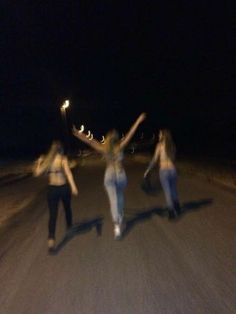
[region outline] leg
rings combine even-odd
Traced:
[[[177,184],[177,177],[176,170],[172,170],[174,171],[171,171],[169,179],[171,195],[172,202],[178,202]]]
[[[51,186],[49,186],[47,198],[48,202],[49,212],[49,221],[48,225],[49,233],[48,238],[51,239],[55,239],[55,233],[57,216],[58,212],[59,196],[58,192],[57,187]]]
[[[123,224],[122,226],[124,211],[124,189],[120,181],[118,176],[115,183],[116,198],[117,202],[116,203],[116,208],[114,208],[116,217],[114,221],[114,237],[117,241],[118,240],[121,238],[122,234],[122,230]]]
[[[119,224],[122,224],[123,219],[124,215],[124,190],[127,185],[127,181],[126,174],[123,172],[121,172],[117,177],[117,196],[118,208]]]
[[[167,204],[168,208],[169,215],[169,219],[172,219],[176,217],[176,213],[174,209],[174,203],[172,197],[171,190],[170,179],[169,170],[167,169],[161,169],[160,172],[160,181],[163,188]]]
[[[177,175],[176,170],[173,170],[170,177],[170,182],[171,194],[175,210],[176,210],[177,214],[180,214],[181,212],[181,208],[179,202],[178,194],[177,189]]]
[[[162,170],[161,168],[160,173],[160,180],[165,196],[166,201],[168,208],[173,208],[173,204],[171,195],[171,191],[169,179],[169,171],[167,170]]]
[[[119,218],[118,217],[118,202],[117,197],[116,182],[116,178],[115,173],[113,168],[107,168],[105,174],[104,180],[104,184],[109,200],[112,219],[114,223],[118,223]]]
[[[71,201],[71,193],[70,188],[67,184],[66,186],[61,187],[61,197],[65,212],[65,216],[66,220],[67,228],[70,228],[72,225],[72,218]]]
[[[105,185],[106,191],[109,199],[111,215],[112,215],[112,219],[114,223],[119,223],[118,207],[117,192],[116,186],[115,183],[110,183]]]
[[[123,220],[124,212],[124,190],[119,188],[118,186],[117,188],[117,197],[118,207],[117,205],[118,213],[117,212],[118,219],[118,223],[121,224]]]

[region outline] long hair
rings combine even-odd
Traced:
[[[106,149],[108,153],[114,153],[114,150],[117,145],[119,142],[119,136],[118,132],[114,129],[110,131],[106,134]]]
[[[44,154],[43,160],[41,164],[42,173],[45,173],[50,169],[51,165],[57,154],[59,154],[63,155],[63,146],[61,142],[57,140],[53,141],[49,150],[47,154],[45,156]]]
[[[162,129],[161,131],[162,137],[161,141],[164,143],[165,151],[168,157],[172,161],[176,160],[175,159],[176,153],[176,147],[171,134],[170,130],[166,129]]]

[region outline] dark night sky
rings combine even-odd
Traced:
[[[72,105],[68,112],[68,123],[86,124],[99,136],[113,126],[125,131],[141,111],[146,111],[149,117],[141,129],[149,134],[163,126],[171,128],[177,142],[183,151],[203,151],[210,147],[219,152],[219,146],[227,153],[235,153],[235,104],[236,96],[235,91],[236,29],[235,25],[236,7],[233,2],[192,0],[178,1],[128,1],[100,1],[96,0],[70,1],[5,1],[1,0],[0,5],[1,16],[0,20],[1,38],[0,104],[1,108],[0,129],[1,153],[15,155],[17,151],[38,153],[52,138],[64,133],[59,108],[64,98],[70,98]]]

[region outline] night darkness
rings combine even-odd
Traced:
[[[221,1],[147,1],[100,1],[96,0],[72,1],[1,1],[1,47],[0,52],[1,64],[0,79],[1,83],[0,96],[0,137],[1,147],[0,152],[2,156],[18,157],[37,154],[47,147],[52,139],[63,136],[64,128],[60,113],[60,107],[64,99],[71,99],[71,106],[67,114],[69,124],[85,124],[99,137],[111,127],[115,127],[121,131],[126,131],[139,113],[145,111],[148,116],[141,130],[148,136],[162,127],[169,127],[172,131],[179,150],[183,153],[214,155],[219,157],[236,156],[235,105],[235,66],[236,52],[235,5]],[[71,144],[76,144],[71,135]]]

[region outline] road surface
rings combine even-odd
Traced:
[[[103,186],[104,163],[90,160],[74,170],[79,189],[79,196],[72,201],[75,227],[65,238],[64,211],[60,210],[57,226],[57,250],[53,256],[47,253],[47,224],[48,214],[45,193],[46,178],[29,178],[6,187],[14,195],[14,191],[33,191],[37,192],[34,200],[0,232],[0,294],[1,314],[125,314],[205,313],[216,314],[236,313],[236,239],[235,234],[236,212],[236,194],[195,178],[180,175],[178,185],[181,202],[185,210],[184,214],[175,222],[169,222],[163,209],[165,204],[162,192],[155,196],[146,195],[139,187],[145,165],[128,161],[126,166],[129,183],[126,192],[126,203],[125,214],[127,222],[127,229],[121,241],[114,241],[108,202]]]

